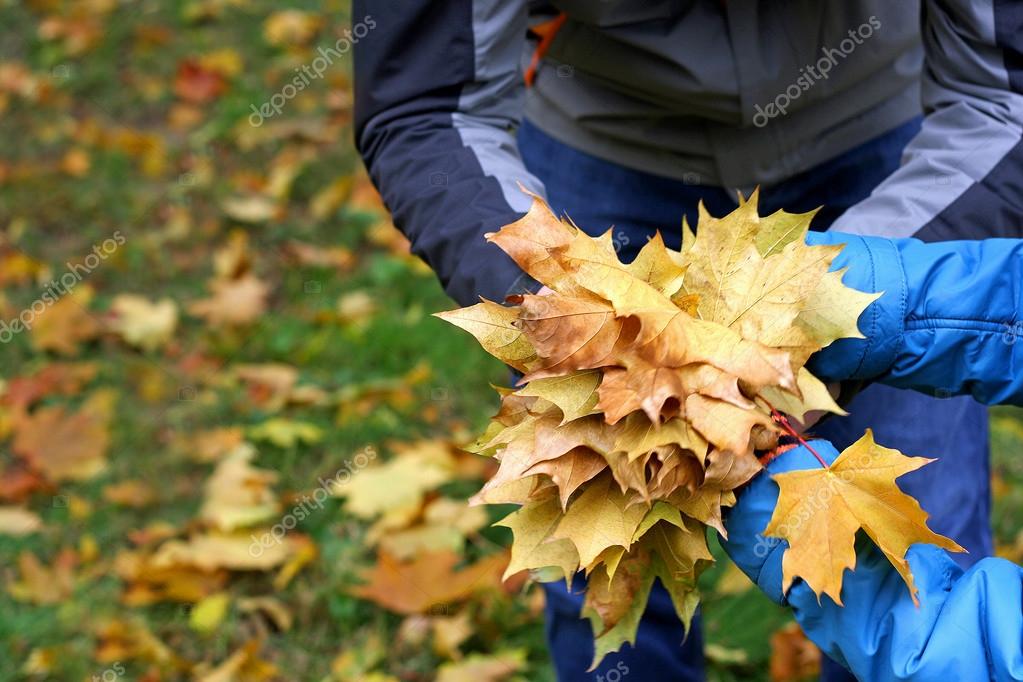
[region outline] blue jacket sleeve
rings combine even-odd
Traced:
[[[1023,202],[1019,190],[1023,177],[1023,2],[1017,0],[982,2],[975,0],[923,0],[921,4],[921,33],[925,62],[922,72],[921,101],[925,115],[921,130],[904,151],[901,167],[865,199],[842,215],[833,226],[836,230],[867,235],[891,237],[916,237],[926,241],[1023,236]]]
[[[911,239],[894,240],[829,233],[812,233],[811,243],[846,243],[834,266],[848,268],[842,280],[849,286],[864,291],[885,293],[860,316],[859,325],[865,339],[841,339],[813,357],[808,367],[823,379],[839,381],[849,379],[876,380],[889,385],[942,395],[972,394],[981,403],[1023,405],[1023,240],[996,239],[932,243]]]
[[[1003,559],[984,559],[965,573],[939,548],[915,544],[907,555],[919,592],[920,607],[915,607],[904,582],[885,557],[865,537],[857,545],[856,570],[844,574],[841,608],[825,595],[819,603],[811,588],[797,579],[786,596],[781,593],[782,576],[781,559],[787,543],[760,535],[769,521],[778,497],[778,486],[769,476],[755,478],[726,519],[728,538],[722,542],[726,551],[746,574],[776,602],[789,605],[807,636],[829,656],[846,666],[858,679],[882,682],[901,680],[1023,680],[1023,569]],[[802,446],[784,454],[768,466],[769,474],[820,466]],[[814,441],[814,448],[830,462],[839,454],[826,441]]]
[[[464,306],[475,302],[480,295],[498,301],[518,291],[521,273],[506,254],[484,240],[483,235],[515,220],[528,210],[531,200],[518,189],[518,183],[541,195],[542,184],[524,169],[513,132],[521,116],[523,87],[520,60],[527,39],[527,0],[404,0],[397,2],[354,0],[352,14],[372,29],[354,45],[355,131],[357,147],[397,226],[410,240],[413,251],[432,267],[451,296]]]

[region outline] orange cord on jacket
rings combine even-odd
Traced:
[[[525,82],[527,87],[531,87],[535,80],[539,65],[567,18],[567,13],[562,13],[558,16],[547,22],[538,25],[532,28],[533,32],[540,36],[540,40],[525,73]]]

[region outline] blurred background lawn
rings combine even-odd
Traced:
[[[490,384],[506,381],[506,371],[467,336],[429,316],[453,306],[389,222],[351,147],[350,51],[315,79],[302,70],[351,27],[347,1],[269,3],[246,0],[0,0],[0,321],[0,462],[0,679],[131,680],[543,681],[553,679],[543,641],[541,591],[519,579],[502,587],[497,579],[509,533],[489,525],[503,510],[466,513],[461,503],[489,472],[489,462],[457,451],[497,406]],[[705,576],[704,612],[709,666],[713,680],[799,680],[813,676],[813,654],[786,618],[723,561]],[[995,524],[1001,553],[1020,561],[1023,509],[1023,423],[1008,410],[993,413]],[[277,93],[280,114],[256,115]],[[284,88],[303,72],[303,88]]]

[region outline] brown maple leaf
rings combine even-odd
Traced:
[[[17,455],[52,481],[90,479],[106,468],[106,453],[110,443],[109,426],[114,400],[113,394],[106,392],[97,392],[74,413],[61,406],[40,408],[17,423],[12,448]]]
[[[509,560],[508,555],[503,553],[490,556],[461,569],[455,569],[461,557],[451,551],[424,552],[411,561],[402,562],[384,552],[380,553],[377,565],[362,574],[368,582],[351,590],[354,595],[371,601],[393,612],[405,614],[426,613],[432,608],[463,600],[477,592],[498,587]]]

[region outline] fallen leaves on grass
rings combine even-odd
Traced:
[[[265,312],[270,286],[251,271],[251,257],[247,239],[236,233],[214,257],[215,277],[209,281],[210,297],[192,302],[188,307],[189,313],[205,320],[211,327],[235,327],[251,324]]]
[[[206,483],[204,502],[199,512],[200,519],[223,531],[230,531],[258,524],[274,517],[279,513],[280,508],[272,487],[278,476],[276,472],[255,468],[251,462],[256,454],[255,448],[248,444],[243,444],[222,459]]]

